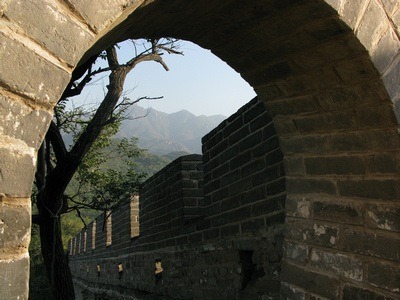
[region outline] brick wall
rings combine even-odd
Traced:
[[[174,297],[206,299],[222,294],[228,299],[235,297],[255,297],[259,295],[278,297],[280,282],[279,277],[282,252],[285,194],[285,179],[283,171],[283,158],[273,124],[262,103],[255,98],[203,138],[203,156],[195,155],[181,157],[147,180],[140,191],[140,235],[132,239],[130,233],[129,202],[112,211],[112,244],[105,247],[105,232],[100,230],[104,215],[96,219],[96,249],[72,256],[71,263],[77,286],[96,293],[120,293],[121,288],[130,295],[146,292]],[[158,280],[154,273],[156,259],[163,266],[162,280]],[[87,239],[87,249],[91,249],[91,240]],[[124,272],[118,272],[118,265],[123,268]],[[97,273],[97,264],[101,270]]]
[[[7,276],[0,277],[0,285],[5,298],[27,298],[29,270],[28,250],[30,226],[30,193],[34,175],[36,154],[52,116],[52,109],[69,80],[73,69],[88,57],[114,43],[129,37],[170,36],[185,38],[209,49],[241,74],[267,106],[280,136],[281,147],[285,155],[285,169],[293,201],[301,203],[294,219],[312,215],[314,197],[318,204],[321,192],[340,192],[340,198],[322,199],[330,203],[343,203],[352,198],[351,206],[363,205],[365,231],[371,236],[396,238],[398,231],[396,223],[400,199],[395,182],[399,180],[398,157],[400,146],[397,129],[400,118],[400,56],[399,1],[391,0],[251,1],[230,0],[224,1],[119,1],[103,0],[86,2],[82,1],[26,0],[22,9],[19,1],[7,1],[0,5],[1,19],[0,120],[1,155],[0,206],[1,220],[0,229],[4,233],[0,242],[0,267]],[[340,157],[347,162],[346,154],[357,155],[371,173],[346,176],[341,169],[329,174],[309,174],[304,171],[303,157],[310,153],[330,159]],[[354,282],[347,289],[348,279],[340,279],[336,281],[341,288],[337,297],[354,295],[357,290],[361,293],[377,293],[394,298],[399,297],[394,284],[376,283],[373,278],[364,277],[362,284]],[[382,262],[382,272],[398,267],[399,260],[382,259],[369,249],[369,255],[364,254],[366,270],[376,270],[375,263]],[[308,298],[307,283],[291,282],[289,288]],[[392,189],[392,200],[380,188],[381,184]],[[364,226],[353,226],[354,232],[364,232]],[[376,202],[362,191],[371,190]],[[296,194],[297,187],[308,195]],[[324,221],[315,218],[315,223],[321,225]],[[307,265],[299,267],[309,270],[314,267]],[[304,223],[313,223],[314,219],[305,219]],[[342,176],[336,186],[337,175]],[[13,288],[9,289],[9,282],[13,282]],[[305,204],[309,200],[310,211]]]

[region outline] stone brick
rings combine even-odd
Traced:
[[[262,171],[258,173],[253,175],[251,179],[252,185],[254,187],[268,183],[283,177],[284,173],[283,166],[277,164],[266,168]],[[279,156],[282,154],[280,153],[277,155]],[[268,158],[265,159],[268,160]],[[268,162],[267,165],[269,165]]]
[[[364,223],[363,206],[359,204],[355,203],[347,202],[341,202],[333,200],[329,201],[314,201],[312,206],[313,218],[316,219],[329,221],[341,223],[354,224],[360,224],[360,225]]]
[[[274,118],[275,124],[274,122],[275,126],[277,132],[280,137],[296,135],[298,132],[296,125],[293,120],[293,119],[285,117],[278,116]]]
[[[284,157],[284,161],[285,173],[289,176],[300,175],[304,174],[305,170],[304,161],[303,162],[303,157],[298,157],[286,156]]]
[[[349,256],[338,253],[327,252],[322,250],[312,249],[310,258],[311,256],[310,266],[322,270],[329,272],[333,274],[339,274],[344,277],[358,281],[360,281],[364,279],[363,265],[361,260],[354,257]]]
[[[277,80],[278,79],[283,79],[287,77],[288,77],[294,73],[294,71],[291,65],[286,61],[281,61],[267,67],[263,70],[258,72],[251,75],[249,75],[254,77],[250,80],[254,82],[254,84],[260,83]]]
[[[382,2],[386,11],[389,15],[392,15],[400,6],[397,0],[382,0]]]
[[[282,210],[284,207],[285,196],[279,196],[281,197],[276,197],[264,200],[260,202],[256,203],[252,205],[252,215],[254,216],[258,216],[262,214],[267,214]]]
[[[217,178],[219,179],[216,179],[212,181],[206,182],[206,184],[204,186],[204,190],[207,191],[211,191],[209,192],[217,190],[221,187],[221,179]]]
[[[338,190],[340,195],[348,197],[357,197],[371,199],[391,200],[395,200],[400,199],[400,183],[398,180],[382,179],[384,180],[378,179],[374,180],[358,180],[338,181]]]
[[[242,179],[243,178],[250,176],[259,171],[263,170],[265,167],[265,160],[261,158],[257,159],[254,159],[248,164],[242,167],[241,172]]]
[[[400,205],[391,205],[375,204],[371,204],[367,206],[366,213],[366,226],[373,228],[377,228],[391,231],[395,231],[400,232]]]
[[[300,289],[295,286],[289,284],[285,282],[284,281],[281,285],[280,296],[282,297],[279,299],[294,300],[305,300],[306,298],[306,292]]]
[[[320,175],[335,174],[339,175],[348,174],[365,174],[365,168],[363,158],[354,156],[345,156],[343,157],[319,157],[305,158],[304,161],[305,165],[306,173],[312,175]]]
[[[255,147],[262,139],[262,133],[261,131],[257,131],[257,132],[251,134],[246,137],[240,141],[239,148],[240,151],[243,152],[249,149],[250,148]]]
[[[230,237],[234,236],[239,235],[240,231],[240,227],[239,224],[233,224],[235,225],[230,225],[221,227],[220,230],[221,237],[224,238]]]
[[[241,206],[241,197],[242,196],[238,195],[237,196],[226,199],[221,202],[221,211],[227,211]]]
[[[219,229],[210,229],[203,232],[203,240],[206,241],[212,239],[214,239],[220,236],[220,234]]]
[[[232,159],[230,162],[230,169],[233,170],[237,168],[242,166],[251,161],[251,152],[249,151],[247,151],[244,153],[239,154],[232,158]]]
[[[229,173],[228,173],[221,177],[220,181],[221,183],[221,187],[224,187],[231,184],[240,179],[240,172],[239,170],[235,170]]]
[[[227,123],[226,127],[224,128],[223,129],[222,133],[224,137],[225,138],[229,136],[235,132],[236,131],[243,127],[244,123],[243,118],[241,115],[233,115],[236,117],[231,122]]]
[[[350,32],[349,31],[348,27],[343,24],[342,22],[338,22],[333,19],[329,19],[331,20],[325,20],[325,22],[316,26],[310,26],[312,27],[307,29],[308,34],[310,35],[318,41],[325,41],[331,39],[331,38],[339,36],[346,32]]]
[[[285,177],[282,177],[277,180],[268,182],[266,186],[267,190],[267,195],[269,195],[269,196],[278,194],[282,193],[286,191],[286,181]]]
[[[388,298],[383,295],[372,290],[365,289],[354,286],[348,285],[346,285],[343,290],[343,299],[361,299],[382,300],[393,300],[390,298]]]
[[[0,268],[2,271],[3,276],[0,276],[1,296],[4,299],[28,299],[29,273],[29,255],[27,254],[22,256],[11,259],[0,259]]]
[[[391,98],[393,102],[395,99],[398,99],[400,92],[400,88],[398,84],[398,83],[400,79],[400,67],[399,58],[398,58],[396,63],[395,63],[393,68],[387,73],[383,76],[383,81],[390,98]],[[396,117],[399,119],[399,116]]]
[[[75,65],[88,47],[93,38],[92,34],[85,28],[83,24],[79,24],[71,18],[69,14],[63,13],[58,6],[53,4],[51,1],[43,0],[35,1],[27,0],[23,2],[23,10],[21,1],[11,1],[4,13],[6,17],[12,22],[24,29],[25,33],[34,39],[56,56],[64,60],[70,65]],[[50,22],[53,26],[48,26]],[[64,46],[60,47],[61,43]]]
[[[394,264],[389,264],[377,262],[373,263],[369,264],[367,268],[368,270],[367,282],[372,285],[378,287],[382,288],[394,293],[400,294],[400,263]]]
[[[302,222],[293,220],[288,217],[287,222],[285,229],[285,235],[288,239],[292,240],[296,240],[304,243],[318,245],[326,247],[337,247],[339,244],[339,236],[340,232],[339,228],[331,225],[327,225],[318,223]]]
[[[343,236],[342,243],[344,250],[365,255],[382,258],[395,261],[398,261],[400,256],[400,239],[397,233],[390,235],[379,235],[374,232],[357,230],[348,228],[342,232]]]
[[[388,67],[394,60],[396,56],[400,50],[400,41],[395,32],[390,26],[379,41],[375,51],[373,53],[371,58],[380,73],[382,74],[386,71]]]
[[[246,127],[243,127],[234,133],[229,137],[229,145],[231,146],[238,142],[240,142],[242,139],[250,134],[250,131],[248,126],[244,126]]]
[[[301,288],[317,295],[331,299],[336,299],[339,294],[339,281],[334,277],[328,276],[299,267],[291,264],[287,262],[282,262],[282,280],[285,282]]]
[[[262,201],[266,201],[267,197],[267,193],[265,187],[266,186],[261,185],[263,186],[258,186],[242,193],[241,194],[241,204],[244,205],[251,203],[254,203],[261,200]]]
[[[386,101],[386,93],[385,89],[381,83],[368,83],[368,85],[360,83],[362,84],[354,84],[349,86],[343,87],[340,86],[331,88],[320,92],[320,93],[315,96],[319,106],[323,109],[334,110],[350,108],[354,108],[365,107],[370,108],[371,105],[382,102]]]
[[[319,193],[334,195],[336,195],[336,186],[334,181],[322,179],[317,179],[307,178],[309,179],[290,177],[286,177],[286,185],[288,193],[295,194]]]
[[[4,198],[0,198],[0,248],[28,248],[29,243],[30,239],[30,227],[31,223],[30,220],[31,214],[30,199],[25,199],[25,205],[12,204],[14,199],[8,199],[7,203],[4,203]]]
[[[289,195],[286,199],[285,205],[285,209],[288,216],[295,217],[308,218],[310,217],[311,209],[311,202],[309,199],[305,198],[295,198]]]
[[[285,99],[272,101],[268,101],[266,104],[268,110],[273,116],[286,115],[297,115],[301,113],[309,113],[316,112],[320,110],[318,103],[315,97],[308,96],[308,97],[301,96],[291,99]]]
[[[256,218],[258,219],[253,219],[242,223],[241,226],[241,232],[244,233],[254,233],[258,232],[264,228],[265,228],[265,223],[264,218]]]
[[[23,105],[19,102],[0,95],[0,121],[3,125],[3,134],[7,135],[15,139],[19,139],[25,142],[30,147],[37,149],[40,145],[42,140],[43,134],[41,134],[47,130],[48,125],[51,120],[52,116],[50,112],[40,109],[33,109],[27,106]]]
[[[222,152],[227,148],[229,143],[228,139],[224,139],[209,150],[210,152],[210,156],[213,157],[217,156],[218,155]]]
[[[285,257],[287,260],[295,262],[295,263],[304,265],[308,263],[309,259],[309,247],[305,245],[288,242],[284,244],[284,253]]]
[[[29,197],[31,193],[35,170],[33,154],[29,154],[21,153],[17,150],[8,149],[0,148],[0,157],[2,158],[0,162],[0,189],[4,194],[19,197]]]
[[[360,41],[368,50],[372,48],[372,45],[376,43],[376,42],[381,36],[383,32],[388,26],[389,24],[384,11],[380,5],[375,1],[370,1],[368,6],[362,19],[357,30],[358,33],[357,36]]]
[[[251,133],[252,132],[254,132],[259,129],[265,127],[268,123],[272,121],[270,116],[266,113],[263,113],[249,123]],[[263,102],[262,104],[264,105]]]
[[[387,154],[381,153],[383,154],[377,154],[369,158],[368,163],[369,170],[371,173],[388,174],[396,174],[400,173],[400,156],[399,156],[395,154]]]
[[[334,67],[338,73],[340,77],[344,82],[349,83],[354,82],[358,82],[361,80],[366,80],[372,78],[377,72],[371,61],[364,58],[360,58],[360,59],[342,62]]]
[[[267,153],[268,153],[265,157],[266,162],[267,166],[270,166],[282,161],[283,159],[283,154],[279,148],[279,139],[277,135],[276,135],[267,140],[265,151]]]
[[[119,0],[111,3],[108,1],[95,1],[71,0],[69,1],[78,12],[84,17],[94,30],[98,32],[104,29],[108,25],[110,24],[112,20],[120,15],[126,6],[132,5],[130,0]]]
[[[270,84],[272,85],[256,86],[254,88],[258,96],[265,100],[269,102],[269,101],[282,98],[284,95],[282,91],[274,84]],[[271,115],[274,116],[275,114]]]
[[[1,64],[0,81],[11,90],[25,95],[46,104],[50,103],[55,104],[58,100],[65,87],[69,81],[70,75],[65,71],[59,68],[32,51],[28,50],[24,45],[0,33],[1,44],[0,51],[0,57],[7,57],[7,59],[2,59]],[[22,74],[16,74],[16,70],[19,68],[29,75],[28,79]],[[52,73],[52,77],[47,75]]]
[[[342,10],[343,12],[343,18],[346,23],[349,27],[354,28],[357,23],[361,17],[361,13],[364,6],[367,1],[365,0],[361,0],[363,1],[344,1]]]
[[[324,1],[334,8],[337,11],[339,11],[340,6],[342,2],[341,0],[326,0]]]

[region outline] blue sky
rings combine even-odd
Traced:
[[[252,99],[255,95],[253,89],[231,68],[208,50],[203,49],[192,43],[180,41],[180,49],[185,55],[164,55],[164,60],[170,69],[167,73],[157,62],[145,62],[138,65],[129,75],[126,81],[125,90],[130,94],[126,95],[133,99],[143,96],[164,96],[162,100],[140,102],[140,107],[150,107],[163,112],[170,113],[185,109],[196,115],[213,115],[220,114],[229,116],[235,112],[243,105]],[[107,82],[106,77],[103,81],[99,80],[94,88],[87,90],[80,97],[87,102],[94,102],[103,95],[102,87]],[[132,56],[129,52],[134,49],[129,45],[122,45],[120,56],[121,60],[127,59]]]

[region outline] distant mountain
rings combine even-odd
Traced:
[[[139,106],[135,105],[129,120],[124,121],[118,136],[119,138],[126,137],[128,138],[134,136],[139,138],[139,146],[148,149],[153,153],[163,155],[172,152],[177,152],[182,151],[192,153],[201,153],[201,138],[210,131],[222,122],[226,117],[222,115],[206,116],[196,116],[186,110],[182,110],[175,113],[168,114],[152,109],[145,109]]]

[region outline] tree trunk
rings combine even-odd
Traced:
[[[40,215],[41,219],[40,226],[41,249],[47,275],[50,281],[53,293],[53,299],[67,300],[71,300],[75,299],[74,290],[71,273],[63,246],[59,217],[53,217],[46,211],[41,211]]]

